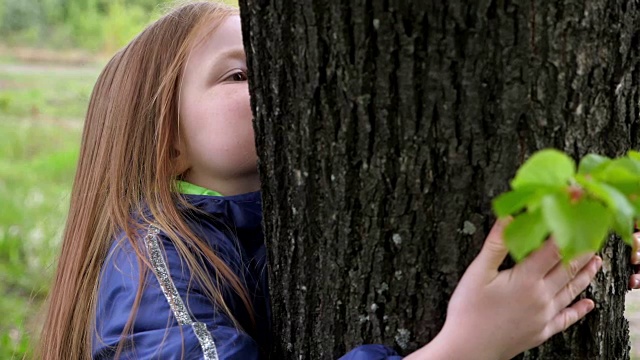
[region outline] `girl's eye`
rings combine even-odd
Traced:
[[[238,82],[247,81],[248,79],[246,73],[243,71],[238,71],[228,76],[226,80],[231,81]]]

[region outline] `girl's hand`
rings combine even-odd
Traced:
[[[635,232],[633,238],[634,236],[634,244],[632,248],[631,262],[634,266],[634,274],[630,276],[629,283],[629,289],[636,289],[640,288],[640,273],[637,272],[640,270],[640,263],[640,232]],[[636,229],[639,227],[636,223]]]
[[[497,269],[508,253],[501,234],[508,221],[498,221],[491,230],[480,253],[466,271],[451,298],[444,327],[436,338],[416,353],[414,358],[427,358],[418,355],[433,354],[432,359],[509,359],[526,350],[538,346],[553,335],[566,329],[582,318],[595,307],[591,299],[583,299],[571,304],[574,299],[587,287],[601,266],[602,260],[591,253],[579,257],[566,266],[561,263],[557,248],[551,240],[514,267],[503,271]]]

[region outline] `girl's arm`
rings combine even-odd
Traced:
[[[592,253],[583,255],[564,267],[561,262],[557,247],[551,240],[519,264],[509,270],[497,271],[508,253],[501,235],[507,222],[499,221],[494,226],[487,238],[481,252],[471,264],[460,281],[449,303],[446,320],[442,330],[434,339],[422,348],[407,356],[405,360],[497,360],[510,359],[520,353],[541,344],[555,334],[568,328],[586,315],[594,306],[593,300],[583,299],[569,306],[577,295],[587,287],[601,265],[601,259]],[[345,355],[341,360],[395,360],[401,358],[390,349],[380,345],[366,345],[357,348]]]
[[[449,303],[446,320],[442,330],[431,342],[404,359],[411,360],[466,359],[489,360],[510,359],[522,352],[541,344],[557,333],[565,330],[582,318],[595,307],[591,299],[583,299],[571,304],[574,299],[587,287],[601,266],[602,260],[590,252],[570,262],[569,266],[563,266],[556,246],[551,240],[519,264],[508,270],[498,271],[498,266],[502,263],[508,252],[504,244],[502,234],[507,222],[499,220],[490,232],[480,253],[468,268],[457,287]]]
[[[118,345],[123,344],[122,359],[210,359],[239,360],[260,359],[260,351],[258,345],[251,336],[235,327],[231,320],[200,291],[196,283],[190,280],[190,274],[182,262],[175,247],[161,233],[149,239],[163,244],[160,265],[169,269],[170,277],[156,275],[148,271],[138,311],[131,332],[122,337],[122,332],[128,320],[135,300],[139,282],[139,268],[135,253],[128,241],[120,241],[120,245],[114,245],[103,266],[103,272],[99,286],[96,314],[96,332],[93,339],[92,350],[93,359],[113,359]],[[172,294],[177,294],[181,299],[172,299]]]

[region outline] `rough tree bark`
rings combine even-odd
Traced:
[[[444,321],[447,301],[466,267],[477,253],[493,220],[489,201],[505,189],[518,166],[535,150],[553,146],[577,157],[592,151],[615,156],[638,146],[640,5],[637,0],[463,0],[435,1],[363,0],[240,0],[263,188],[266,238],[269,249],[271,288],[275,337],[275,359],[334,359],[359,343],[386,343],[405,353],[415,349],[436,335]],[[628,325],[623,316],[629,249],[618,241],[611,241],[603,253],[605,268],[587,293],[599,305],[586,321],[522,356],[527,359],[628,359]]]

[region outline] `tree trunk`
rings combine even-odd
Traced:
[[[496,0],[408,1],[394,0],[240,0],[263,189],[264,223],[269,256],[276,359],[334,359],[360,343],[384,343],[405,354],[432,340],[444,323],[448,299],[465,269],[477,253],[494,219],[489,202],[506,189],[518,166],[535,150],[551,146],[579,157],[591,152],[615,156],[638,146],[640,5],[637,0],[500,1]],[[596,300],[597,309],[578,325],[524,355],[523,359],[629,359],[628,325],[623,315],[630,251],[614,238],[603,252],[604,268],[585,295]]]

